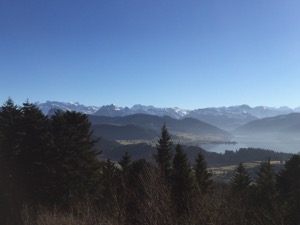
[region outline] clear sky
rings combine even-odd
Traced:
[[[226,106],[242,104],[276,106],[286,105],[292,107],[300,106],[300,0],[253,0],[249,1],[231,0],[79,0],[0,0],[0,101],[1,105],[9,96],[19,105],[28,98],[30,102],[51,100],[64,101],[75,101],[87,105],[101,105],[113,103],[120,106],[131,106],[137,103],[162,107],[179,107],[189,109],[217,106]]]

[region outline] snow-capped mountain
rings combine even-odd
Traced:
[[[178,119],[184,117],[190,111],[188,110],[181,109],[177,107],[171,108],[157,108],[153,106],[145,106],[138,104],[135,105],[131,107],[131,111],[135,114],[139,113],[146,114],[162,116],[166,115],[172,117],[172,118],[176,118]]]
[[[197,117],[198,115],[225,116],[229,118],[242,119],[250,117],[261,118],[271,117],[280,115],[284,115],[295,112],[300,112],[300,107],[294,109],[287,107],[269,107],[263,106],[251,107],[247,105],[242,105],[226,107],[218,107],[202,108],[190,110],[181,109],[177,107],[171,108],[159,108],[152,106],[146,106],[138,104],[135,105],[130,108],[128,107],[120,107],[113,104],[109,105],[100,106],[86,106],[77,102],[68,102],[48,101],[44,103],[35,103],[42,111],[43,113],[47,114],[52,109],[59,109],[65,111],[67,110],[72,111],[76,111],[88,114],[102,115],[107,116],[123,116],[135,114],[146,114],[162,116],[166,115],[174,118],[193,117]]]
[[[162,116],[169,116],[176,119],[183,118],[190,111],[186,110],[183,110],[179,108],[175,107],[176,108],[157,108],[153,106],[148,106],[138,105],[140,104],[135,105],[130,108],[126,107],[118,107],[112,104],[113,105],[109,105],[103,106],[96,112],[95,111],[95,115],[108,116],[124,116],[138,114],[144,114]]]
[[[269,107],[263,106],[251,107],[248,105],[242,105],[226,107],[219,107],[201,108],[193,110],[187,110],[176,107],[172,108],[159,108],[152,106],[146,106],[138,104],[131,107],[120,107],[113,104],[109,105],[105,105],[100,107],[96,106],[86,106],[76,102],[75,103],[71,102],[68,103],[55,101],[48,101],[45,103],[35,103],[45,114],[50,114],[56,109],[82,112],[86,114],[92,114],[102,116],[108,116],[112,117],[121,116],[125,116],[137,114],[144,114],[162,116],[169,116],[176,119],[187,118],[189,117],[198,119],[229,131],[234,130],[234,129],[251,121],[268,117],[272,117],[280,115],[286,115],[295,112],[300,112],[300,107],[294,109],[287,107]]]
[[[239,106],[221,107],[215,107],[192,110],[187,116],[194,117],[198,115],[212,115],[217,116],[224,115],[228,117],[228,118],[241,119],[249,117],[262,118],[271,117],[279,115],[283,115],[291,113],[295,111],[294,109],[287,107],[278,107],[280,108],[273,107],[259,106],[255,107],[251,107],[248,105],[237,105]],[[300,108],[296,108],[299,110],[300,112]]]
[[[288,107],[278,107],[280,108],[272,107],[267,107],[263,106],[251,107],[248,105],[237,105],[239,106],[221,107],[216,107],[197,109],[192,111],[185,116],[190,117],[198,119],[206,122],[226,130],[231,131],[249,122],[259,119],[281,115],[285,115],[296,111]]]
[[[108,116],[112,117],[121,116],[132,115],[128,112],[131,110],[127,107],[119,107],[113,104],[109,105],[106,105],[99,108],[94,114],[95,115],[104,116]]]
[[[64,102],[52,101],[48,101],[44,103],[38,103],[40,102],[35,103],[41,110],[43,113],[47,115],[50,111],[50,110],[54,110],[58,109],[64,111],[75,111],[87,114],[93,114],[101,107],[91,106],[86,106],[81,104],[77,102]]]
[[[290,108],[285,106],[277,108],[275,107],[257,106],[258,107],[248,108],[250,109],[246,112],[260,119],[262,118],[278,116],[279,115],[284,115],[289,114],[295,112],[296,112],[295,109]]]

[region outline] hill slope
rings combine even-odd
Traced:
[[[201,141],[205,140],[222,141],[228,141],[232,137],[230,133],[220,129],[214,126],[196,119],[191,118],[175,119],[168,116],[163,116],[163,117],[151,115],[141,114],[136,114],[128,116],[120,117],[111,117],[90,115],[89,119],[93,125],[93,126],[98,127],[95,125],[110,125],[109,129],[115,129],[115,132],[121,132],[120,128],[121,129],[126,130],[123,126],[128,125],[133,125],[136,127],[131,127],[136,130],[142,128],[149,130],[143,130],[144,133],[149,131],[148,135],[152,136],[154,131],[159,134],[161,128],[164,123],[167,125],[169,131],[175,136],[182,141],[195,140],[197,139]]]
[[[151,129],[149,129],[141,127],[134,125],[119,125],[104,124],[100,125],[93,125],[92,128],[94,131],[93,135],[103,138],[111,140],[151,140],[157,138],[159,135],[159,133]]]
[[[235,134],[240,135],[250,135],[254,136],[263,135],[284,135],[282,136],[293,134],[300,134],[300,113],[291,113],[291,114],[272,117],[261,119],[254,121],[248,123],[240,127],[234,131]]]

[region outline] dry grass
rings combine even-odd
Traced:
[[[25,206],[22,213],[22,223],[25,225],[122,225],[115,221],[114,222],[114,218],[107,218],[100,213],[98,213],[90,209],[90,207],[84,207],[80,206],[75,208],[69,212],[60,212],[56,209],[49,210],[49,209],[40,208],[37,210],[32,210]]]
[[[140,140],[136,139],[138,140],[116,140],[116,142],[118,142],[120,144],[125,145],[140,144],[145,144],[143,143],[153,146],[155,146],[157,140]]]
[[[211,172],[215,175],[218,175],[234,171],[237,167],[239,165],[229,165],[231,166],[214,167],[212,167],[208,168],[210,172]],[[247,169],[256,168],[254,167],[260,166],[263,161],[252,161],[254,162],[249,162],[243,163],[244,167]],[[271,161],[269,162],[273,165],[277,165],[280,164],[280,161]]]

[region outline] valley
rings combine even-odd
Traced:
[[[44,103],[37,103],[37,106],[46,114],[54,113],[55,110],[70,111],[78,111],[89,115],[89,119],[92,124],[93,131],[94,136],[101,139],[102,144],[100,148],[104,151],[119,151],[114,148],[118,148],[144,144],[155,147],[160,131],[161,125],[166,124],[171,134],[174,143],[180,143],[187,146],[193,146],[200,147],[209,152],[224,153],[226,150],[235,151],[241,148],[257,148],[273,150],[278,152],[297,153],[300,151],[300,108],[278,107],[280,108],[262,106],[252,107],[246,105],[223,107],[202,108],[193,110],[186,110],[175,107],[173,108],[159,108],[152,106],[135,105],[131,107],[119,107],[113,104],[104,106],[86,106],[79,103],[68,103],[53,101],[48,101]]]

